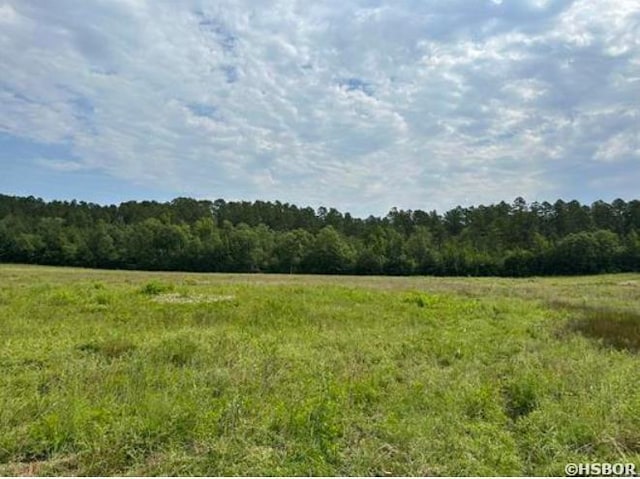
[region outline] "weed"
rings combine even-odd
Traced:
[[[53,306],[66,306],[75,304],[80,303],[81,299],[74,291],[70,290],[63,289],[54,291],[49,295],[48,300],[49,304]]]
[[[423,308],[433,306],[441,302],[441,297],[434,295],[428,295],[421,293],[413,293],[409,295],[403,300],[407,303],[414,304],[420,308]]]
[[[508,416],[514,421],[529,414],[537,408],[539,403],[537,387],[538,387],[535,377],[525,376],[523,377],[517,377],[513,378],[505,384],[502,391],[505,403],[505,409]]]
[[[193,362],[197,356],[199,347],[197,343],[188,336],[183,334],[163,339],[162,341],[153,348],[152,356],[157,360],[181,367],[185,366]]]
[[[144,295],[154,296],[173,291],[174,285],[161,282],[156,280],[153,280],[148,282],[139,289],[139,292]]]
[[[136,349],[136,345],[132,342],[124,338],[114,338],[101,341],[93,341],[79,345],[77,348],[81,351],[94,354],[97,354],[109,359],[114,359],[130,353]]]

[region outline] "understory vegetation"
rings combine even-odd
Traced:
[[[513,202],[466,208],[458,207],[444,213],[392,209],[386,217],[359,219],[330,208],[299,208],[294,205],[258,201],[252,202],[199,201],[181,197],[167,203],[147,201],[105,206],[80,202],[47,202],[32,197],[24,198],[0,195],[0,262],[125,269],[219,272],[250,272],[382,275],[496,276],[566,275],[640,271],[640,201],[598,201],[587,207],[576,201],[528,204],[520,197]]]
[[[640,392],[637,380],[640,364],[640,275],[632,274],[539,279],[308,276],[122,272],[0,264],[0,474],[89,475],[563,475],[566,462],[640,462]]]

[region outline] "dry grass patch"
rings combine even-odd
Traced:
[[[74,476],[77,472],[77,464],[78,460],[77,455],[73,454],[53,458],[45,460],[41,460],[25,462],[16,462],[0,465],[0,476],[15,476],[24,477],[47,476]]]
[[[177,293],[169,293],[167,294],[161,294],[154,297],[153,301],[158,303],[167,304],[194,304],[213,303],[234,301],[236,296],[230,295],[193,295],[189,296]]]
[[[587,337],[601,341],[604,346],[611,347],[615,349],[637,353],[640,352],[640,315],[637,311],[625,309],[619,309],[603,306],[594,307],[583,304],[567,303],[556,301],[549,304],[554,308],[568,310],[575,315],[568,324],[569,330],[583,335]]]

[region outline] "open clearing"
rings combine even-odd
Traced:
[[[640,462],[640,274],[569,278],[519,279],[345,277],[116,272],[0,264],[0,474],[83,475],[562,475],[567,462]]]

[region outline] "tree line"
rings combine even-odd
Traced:
[[[577,201],[529,204],[522,198],[487,206],[457,207],[442,214],[432,211],[392,209],[385,217],[356,218],[333,208],[301,208],[287,203],[258,201],[225,202],[177,198],[169,202],[133,201],[108,206],[76,201],[44,201],[38,198],[0,195],[0,262],[7,262],[117,269],[170,270],[208,272],[259,272],[344,274],[520,276],[640,271],[640,201],[598,201],[586,206]]]

